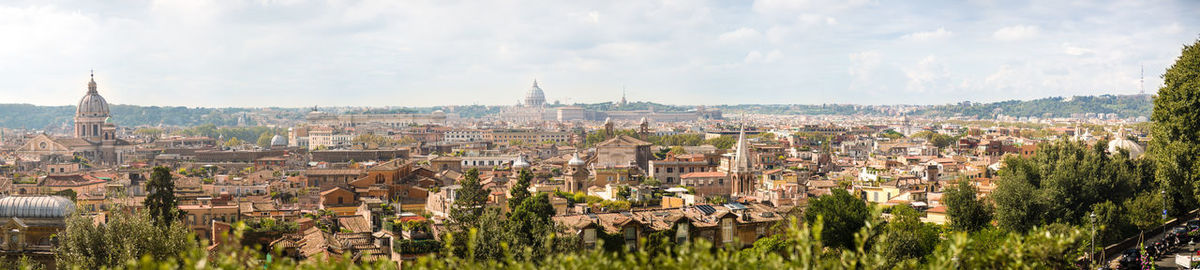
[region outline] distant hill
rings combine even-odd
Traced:
[[[1123,118],[1144,116],[1149,118],[1153,105],[1149,95],[1101,95],[1097,96],[1055,97],[1024,101],[1014,100],[990,103],[964,103],[941,105],[868,105],[834,104],[809,105],[801,104],[753,104],[708,106],[724,111],[726,115],[741,113],[796,115],[898,115],[902,112],[913,115],[934,116],[957,116],[982,119],[993,119],[999,114],[1018,117],[1069,117],[1073,114],[1094,113],[1114,113]],[[205,124],[220,126],[236,125],[241,113],[260,110],[249,108],[200,108],[121,105],[110,105],[115,124],[128,127],[143,126],[193,126]],[[0,127],[11,128],[44,129],[71,125],[75,106],[41,106],[26,104],[0,104]],[[440,106],[428,107],[372,109],[358,112],[350,111],[346,113],[426,113],[439,110],[466,118],[475,118],[498,113],[503,106],[470,105],[466,106]],[[652,110],[662,112],[674,112],[692,110],[696,106],[669,105],[650,102],[632,102],[625,106],[617,106],[611,102],[588,104],[572,104],[591,110],[611,111],[624,110]],[[288,112],[277,117],[299,120],[308,108],[271,108]],[[254,125],[253,118],[249,118],[247,124]],[[552,108],[567,105],[551,105]]]
[[[993,119],[998,115],[1021,117],[1069,117],[1075,114],[1098,113],[1108,114],[1113,113],[1123,118],[1144,116],[1149,117],[1153,107],[1150,95],[1099,95],[1101,96],[1052,97],[1026,101],[1014,100],[989,103],[977,103],[967,102],[943,105],[868,105],[834,104],[811,105],[795,104],[777,104],[759,105],[751,104],[714,106],[727,114],[746,113],[806,115],[899,115],[903,113],[914,115],[951,117],[956,116],[983,119]]]
[[[1148,95],[1102,95],[1098,96],[1078,96],[1069,98],[1055,97],[1024,101],[1013,100],[1000,102],[979,104],[979,103],[931,106],[917,112],[922,115],[933,116],[962,116],[982,118],[993,118],[998,114],[1020,117],[1067,117],[1077,114],[1093,113],[1114,114],[1124,118],[1144,116],[1149,117],[1153,108],[1152,98]]]
[[[198,108],[121,105],[110,105],[110,109],[115,124],[128,127],[139,126],[191,126],[205,124],[213,124],[219,126],[236,125],[240,112],[247,112],[253,109],[235,108]],[[46,129],[72,124],[76,106],[41,106],[26,104],[0,104],[0,127],[9,128]]]

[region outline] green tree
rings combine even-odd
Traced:
[[[72,189],[65,189],[54,193],[53,195],[62,196],[67,198],[71,200],[72,201],[76,201],[77,197],[77,193]]]
[[[1093,211],[1096,216],[1094,223],[1097,232],[1098,246],[1104,246],[1121,240],[1137,231],[1137,227],[1132,224],[1127,212],[1123,206],[1107,200],[1106,202],[1093,205]],[[1092,225],[1090,220],[1088,225]]]
[[[1200,181],[1200,121],[1200,80],[1200,39],[1191,44],[1184,46],[1180,55],[1172,66],[1168,68],[1163,76],[1163,87],[1158,90],[1150,120],[1154,123],[1150,135],[1154,138],[1150,142],[1149,155],[1156,163],[1156,177],[1161,186],[1165,187],[1170,215],[1177,216],[1197,207],[1197,199],[1194,191]]]
[[[274,134],[273,134],[269,132],[264,132],[260,133],[256,141],[256,145],[260,147],[264,147],[265,148],[270,146],[271,140]]]
[[[734,136],[721,136],[715,138],[709,139],[704,141],[705,144],[709,144],[719,149],[730,149],[736,144],[737,140]]]
[[[894,140],[906,137],[903,134],[898,132],[893,129],[888,129],[881,132],[880,131],[880,136]]]
[[[1126,211],[1128,218],[1128,222],[1139,230],[1147,230],[1162,224],[1163,220],[1161,215],[1162,207],[1162,195],[1151,192],[1140,193],[1134,198],[1124,202],[1123,207]]]
[[[804,213],[805,220],[811,224],[821,217],[824,223],[824,229],[821,233],[821,240],[826,246],[848,248],[854,248],[854,234],[858,232],[869,218],[870,210],[864,201],[850,194],[845,189],[833,189],[832,194],[824,195],[810,201],[808,209]]]
[[[891,212],[892,218],[888,222],[882,235],[875,246],[891,266],[906,260],[915,260],[923,258],[934,250],[938,242],[938,231],[930,225],[920,221],[920,213],[906,205],[901,205],[892,208]]]
[[[177,209],[178,202],[174,193],[175,187],[172,175],[167,167],[159,166],[154,167],[150,178],[146,185],[146,188],[148,193],[144,201],[144,205],[150,216],[159,222],[159,224],[167,224],[177,219],[178,207]]]
[[[998,225],[1003,228],[1023,232],[1040,225],[1047,225],[1058,222],[1077,225],[1088,223],[1087,217],[1093,209],[1093,205],[1107,201],[1122,202],[1132,197],[1135,193],[1155,189],[1153,185],[1148,185],[1141,174],[1146,173],[1143,166],[1125,156],[1107,154],[1104,141],[1091,146],[1075,141],[1060,140],[1053,142],[1040,144],[1036,154],[1030,157],[1010,156],[1004,160],[1004,169],[998,172],[997,186],[990,198],[995,202],[995,213]]]
[[[522,169],[518,173],[517,181],[514,183],[509,192],[508,204],[510,211],[515,209],[528,198],[531,196],[529,189],[533,175],[529,170]]]
[[[533,253],[528,255],[536,258],[540,258],[548,255],[547,251],[555,245],[552,236],[555,232],[554,225],[551,219],[555,212],[547,193],[540,193],[534,196],[525,198],[511,213],[506,223],[511,247],[528,247]]]
[[[400,141],[384,136],[372,134],[363,134],[356,136],[353,140],[354,143],[360,143],[370,145],[377,147],[391,147],[400,144]]]
[[[657,186],[661,186],[662,184],[661,180],[659,180],[653,177],[647,177],[642,183],[643,185],[657,187]]]
[[[483,188],[480,182],[478,169],[471,168],[464,175],[464,179],[459,183],[460,187],[456,192],[456,197],[453,207],[450,212],[450,216],[453,224],[463,229],[469,227],[474,227],[478,221],[479,221],[488,200],[488,191]]]
[[[992,218],[985,204],[976,198],[977,189],[968,180],[960,179],[955,187],[950,188],[945,191],[943,199],[947,207],[947,213],[951,222],[950,227],[961,231],[974,232],[987,227]]]
[[[175,257],[186,250],[200,247],[194,241],[189,229],[179,221],[164,222],[151,216],[148,212],[132,213],[123,209],[118,209],[109,212],[105,223],[95,223],[92,218],[79,215],[71,216],[67,220],[65,229],[56,236],[59,242],[55,249],[57,265],[75,267],[79,269],[96,269],[121,266],[130,261],[134,261],[146,256],[158,261],[164,261]]]
[[[227,147],[234,147],[238,146],[242,144],[242,141],[235,137],[233,138],[231,138],[224,143],[224,146]]]

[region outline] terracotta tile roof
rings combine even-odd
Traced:
[[[83,175],[74,174],[70,175],[56,175],[46,176],[39,184],[39,186],[50,187],[75,187],[87,185],[105,183],[105,181],[89,175]]]
[[[707,172],[696,172],[684,174],[679,177],[684,178],[698,178],[719,177],[723,177],[727,176],[727,174],[723,172],[715,171],[711,171]]]
[[[341,227],[356,233],[362,233],[364,232],[369,233],[372,231],[370,223],[366,219],[361,216],[346,216],[342,217],[338,217],[338,222]]]
[[[364,173],[364,171],[360,169],[309,169],[304,172],[305,175],[359,175]]]

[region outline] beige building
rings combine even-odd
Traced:
[[[595,166],[600,167],[616,167],[635,166],[644,171],[649,170],[649,161],[651,157],[650,147],[651,143],[625,135],[617,135],[616,137],[597,144],[596,149],[597,156]]]

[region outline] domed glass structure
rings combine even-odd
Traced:
[[[75,209],[75,204],[69,199],[59,196],[11,196],[0,198],[0,217],[37,218],[64,218],[73,213]]]

